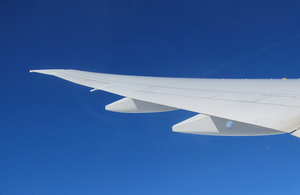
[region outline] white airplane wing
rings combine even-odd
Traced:
[[[178,132],[197,134],[237,136],[268,135],[272,134],[289,133],[295,136],[300,137],[300,93],[300,79],[276,79],[272,80],[258,79],[193,79],[129,76],[109,74],[95,73],[75,70],[53,69],[48,70],[35,70],[29,71],[45,74],[52,75],[78,84],[93,88],[91,91],[97,90],[101,90],[124,96],[124,98],[106,106],[106,110],[128,113],[141,113],[166,111],[178,109],[182,109],[198,113],[197,115],[173,126],[173,131]]]

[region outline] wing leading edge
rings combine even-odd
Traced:
[[[51,75],[82,85],[93,88],[91,91],[97,90],[101,90],[120,95],[125,97],[125,98],[106,106],[106,110],[129,113],[142,113],[168,111],[178,109],[182,109],[192,111],[200,114],[178,124],[173,126],[173,131],[179,132],[212,135],[244,136],[255,135],[266,135],[284,133],[291,133],[295,136],[300,137],[300,121],[298,120],[300,116],[300,80],[296,79],[286,80],[265,80],[257,79],[253,80],[229,79],[191,79],[131,76],[97,73],[75,70],[53,69],[47,70],[32,70],[29,72],[34,72]]]

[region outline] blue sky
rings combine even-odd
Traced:
[[[155,114],[122,114],[105,111],[103,107],[121,97],[101,91],[90,93],[88,88],[45,75],[29,74],[30,69],[68,68],[107,73],[175,77],[218,78],[299,78],[300,70],[300,28],[299,1],[262,1],[223,1],[219,0],[205,1],[122,1],[118,0],[96,1],[11,1],[3,0],[0,9],[0,75],[0,87],[1,91],[0,102],[0,194],[10,195],[15,194],[161,194],[292,194],[299,193],[300,165],[300,139],[289,135],[282,135],[259,137],[221,137],[181,134],[171,132],[171,126],[196,114],[185,111],[177,111]]]

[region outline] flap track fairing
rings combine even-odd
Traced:
[[[176,110],[176,108],[158,104],[147,102],[130,98],[127,97],[112,103],[106,106],[105,109],[111,111],[125,113],[145,113],[162,112]]]

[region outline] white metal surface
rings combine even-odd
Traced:
[[[258,126],[248,124],[235,121],[229,121],[225,119],[201,114],[199,114],[175,125],[171,129],[176,132],[195,134],[213,135],[230,136],[249,136],[268,135],[279,134],[283,133],[283,132]]]
[[[173,126],[172,129],[175,132],[187,133],[194,134],[201,134],[212,135],[219,134],[219,132],[217,128],[214,123],[209,116],[201,114],[199,114],[179,123]]]
[[[300,130],[297,130],[292,133],[290,134],[297,137],[300,138]]]
[[[128,98],[127,97],[122,99],[105,106],[105,109],[111,111],[125,113],[145,113],[162,112],[174,110],[176,110],[177,109],[172,107],[156,104],[139,100]]]
[[[30,71],[46,74],[53,75],[72,82],[97,89],[117,94],[126,97],[138,100],[175,108],[183,109],[207,115],[262,127],[284,132],[292,132],[300,127],[300,80],[296,79],[287,80],[276,79],[272,80],[250,79],[246,80],[238,79],[193,79],[171,78],[148,77],[105,74],[73,70],[52,69],[48,70],[36,70]]]

